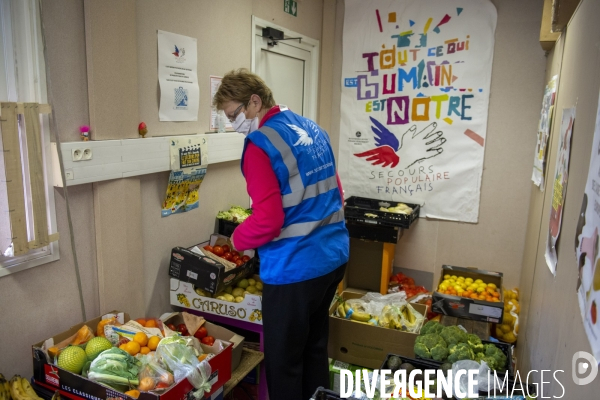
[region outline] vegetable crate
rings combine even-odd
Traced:
[[[120,400],[128,400],[132,398],[106,385],[87,379],[80,375],[70,372],[50,363],[42,349],[43,345],[47,348],[73,335],[84,325],[95,329],[100,321],[109,315],[119,314],[119,318],[122,318],[122,323],[131,320],[128,314],[116,310],[110,313],[73,326],[68,330],[58,334],[44,341],[32,345],[33,367],[33,377],[36,384],[53,392],[59,390],[62,397],[78,400],[82,398],[96,400],[103,399]],[[231,378],[231,365],[233,344],[229,343],[227,347],[218,353],[208,361],[213,372],[209,381],[212,385],[211,391],[206,395],[206,399],[216,400],[222,394],[222,388],[225,382]],[[163,393],[153,392],[142,392],[138,400],[178,400],[186,398],[194,388],[188,380],[184,379]],[[209,347],[202,347],[208,352]],[[210,326],[206,327],[211,334]],[[214,336],[218,339],[222,337]]]
[[[415,368],[423,371],[428,370],[439,370],[442,363],[431,360],[427,360],[418,358],[414,359],[394,354],[388,354],[386,358],[380,367],[380,369],[390,369],[388,366],[388,362],[391,357],[398,357],[402,363],[407,363],[412,364]],[[526,388],[523,386],[521,381],[514,381],[511,368],[509,371],[509,377],[503,391],[498,390],[494,395],[499,395],[503,398],[510,398],[505,396],[509,396],[509,393],[514,386],[516,394],[522,394],[522,389],[527,390],[530,397],[535,398],[536,394],[536,390],[535,386],[528,384]],[[479,397],[472,400],[489,399],[495,393],[489,393],[485,391],[479,391]],[[508,359],[510,360],[510,345],[508,349],[498,346],[506,354]],[[393,388],[392,386],[390,389],[385,391],[389,393]],[[519,395],[514,398],[524,398]],[[498,375],[499,379],[502,380],[502,376]],[[492,342],[481,341],[484,343],[490,343]],[[498,343],[494,343],[493,344],[498,345]]]
[[[339,394],[338,394],[333,391],[326,389],[322,387],[319,387],[313,395],[311,399],[309,400],[340,400],[342,399]],[[345,399],[352,400],[357,400],[357,399],[353,397],[349,397]]]
[[[230,237],[239,224],[235,222],[230,221],[218,218],[217,219],[218,224],[218,228],[217,232],[222,235]]]
[[[359,197],[353,196],[345,200],[345,207],[344,211],[346,219],[351,220],[354,222],[372,225],[403,228],[407,228],[419,217],[420,211],[420,205],[416,204],[404,203],[413,209],[412,215],[403,214],[380,210],[381,207],[386,208],[393,207],[400,202],[394,201],[388,201]]]
[[[201,255],[191,251],[195,247],[201,249],[206,245],[214,245],[219,238],[225,238],[225,236],[212,234],[210,241],[198,244],[189,248],[177,247],[173,248],[171,252],[171,259],[169,269],[169,275],[179,280],[191,283],[201,289],[213,294],[223,291],[226,286],[233,285],[242,279],[254,273],[256,259],[254,250],[247,250],[242,253],[252,258],[249,261],[235,268],[229,269],[224,265],[207,256]]]
[[[503,298],[501,296],[498,302],[493,302],[468,298],[455,295],[443,294],[436,290],[432,293],[432,310],[437,313],[450,316],[488,322],[497,323],[501,322],[503,318],[504,306]],[[445,274],[458,275],[468,278],[477,279],[481,279],[486,282],[494,283],[498,289],[503,287],[503,274],[499,272],[492,272],[471,268],[466,268],[447,265],[443,265],[439,283],[436,287],[442,282]]]

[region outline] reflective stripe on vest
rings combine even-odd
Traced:
[[[323,226],[336,223],[344,220],[344,213],[343,208],[319,221],[314,221],[306,222],[302,223],[292,224],[282,229],[280,235],[272,241],[277,241],[283,239],[292,237],[305,236],[317,228]]]
[[[335,175],[311,185],[304,187],[298,168],[296,159],[290,147],[275,130],[267,126],[263,126],[258,130],[263,133],[280,153],[289,173],[288,181],[292,192],[288,194],[282,195],[282,202],[283,208],[288,208],[300,204],[303,200],[315,197],[328,191],[338,187],[337,183],[337,179]]]
[[[267,126],[263,126],[258,130],[261,132],[267,137],[272,144],[280,153],[284,162],[289,172],[288,182],[292,191],[292,192],[301,191],[305,188],[304,187],[298,167],[296,159],[290,147],[278,133],[273,129]]]

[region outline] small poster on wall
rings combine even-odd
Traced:
[[[199,207],[199,199],[198,190],[204,178],[208,161],[208,149],[207,141],[204,135],[195,135],[191,136],[175,137],[170,140],[171,171],[165,199],[162,206],[161,213],[162,218],[178,213],[186,212]]]
[[[535,185],[539,187],[543,192],[545,184],[544,180],[546,164],[547,146],[548,141],[551,130],[551,125],[553,114],[556,90],[558,83],[558,75],[555,75],[547,85],[545,89],[537,135],[537,142],[535,150],[534,163],[532,179]]]
[[[160,91],[159,121],[198,121],[199,89],[197,74],[197,40],[198,39],[158,30],[158,75]]]
[[[210,76],[210,120],[209,131],[218,131],[219,125],[219,114],[216,109],[213,105],[213,99],[217,92],[222,80],[222,77],[216,76]],[[224,120],[224,126],[223,128],[227,131],[233,131],[233,127],[230,121],[222,115],[221,116]]]
[[[600,301],[600,269],[599,246],[600,212],[600,98],[599,101],[595,129],[588,174],[581,210],[576,230],[575,248],[578,266],[577,294],[584,327],[595,358],[600,361],[600,324],[598,324],[597,306]]]
[[[545,256],[546,261],[549,268],[553,275],[556,275],[556,269],[558,257],[556,244],[560,233],[564,202],[566,193],[568,180],[571,139],[576,110],[574,106],[573,108],[565,109],[563,111],[555,170],[554,177],[552,183],[553,187],[552,202],[550,213],[550,221]]]

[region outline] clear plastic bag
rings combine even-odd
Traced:
[[[196,354],[193,348],[186,345],[186,340],[179,336],[172,336],[161,340],[156,351],[162,362],[173,372],[174,378],[177,383],[186,378],[197,389],[193,394],[196,399],[202,398],[205,392],[210,392],[211,385],[208,381],[212,371],[210,366],[207,361],[198,361]]]
[[[140,390],[146,391],[151,390],[164,390],[170,387],[175,382],[173,374],[167,370],[165,366],[161,363],[155,352],[154,356],[147,355],[141,358],[142,363],[142,367],[138,375],[140,382]]]
[[[458,388],[454,385],[453,390],[455,398],[459,399],[468,398],[468,370],[474,370],[478,372],[475,376],[477,384],[473,389],[475,393],[482,391],[487,392],[497,386],[497,382],[493,379],[490,381],[487,379],[491,376],[495,376],[489,374],[490,369],[486,362],[482,360],[481,364],[472,360],[462,360],[454,363],[452,367],[452,376],[455,377],[459,370],[464,370],[467,372],[460,377]],[[460,389],[460,391],[463,396],[459,396],[458,389]]]

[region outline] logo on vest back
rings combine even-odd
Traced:
[[[313,140],[308,134],[305,130],[295,125],[290,124],[286,124],[298,134],[299,138],[293,146],[303,145],[304,146],[312,145],[313,144]]]

